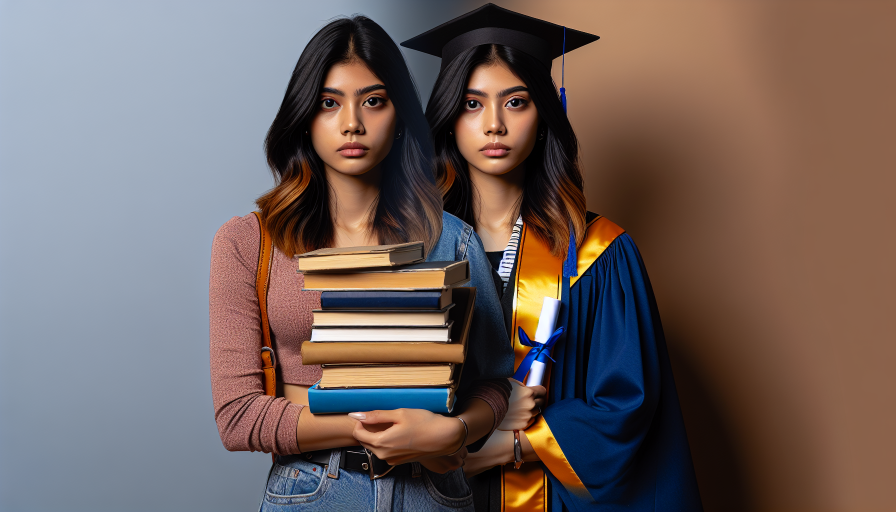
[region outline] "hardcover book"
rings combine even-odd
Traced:
[[[311,342],[383,342],[390,341],[399,342],[403,341],[416,342],[437,342],[446,343],[450,342],[451,323],[436,327],[427,326],[421,327],[395,327],[373,326],[322,326],[312,325]]]
[[[454,364],[443,364],[367,365],[322,365],[322,378],[317,385],[322,389],[343,388],[385,388],[408,387],[449,387],[454,383],[453,378]]]
[[[297,256],[300,271],[307,272],[382,267],[390,267],[423,261],[423,242],[413,242],[402,244],[340,248],[328,248],[316,250]]]
[[[392,309],[417,309],[440,310],[452,303],[452,287],[441,290],[411,291],[382,291],[378,290],[368,291],[364,290],[350,291],[322,291],[321,296],[321,306],[323,310],[350,309],[371,309],[375,308]]]
[[[391,410],[401,408],[411,408],[427,410],[436,413],[447,414],[451,412],[456,400],[453,387],[431,388],[391,388],[369,389],[322,389],[316,384],[308,390],[309,410],[314,414],[337,413],[344,413],[377,410]]]
[[[470,280],[468,262],[466,260],[457,262],[427,262],[413,264],[386,270],[380,269],[362,270],[349,273],[331,273],[325,272],[305,273],[304,278],[304,289],[309,290],[391,289],[431,289],[458,286]]]
[[[356,326],[360,325],[371,326],[419,326],[444,327],[448,324],[449,310],[453,304],[441,310],[401,310],[377,309],[328,311],[330,310],[312,310],[314,326]]]
[[[302,364],[354,363],[358,364],[372,363],[463,363],[465,347],[460,343],[416,342],[336,342],[316,343],[306,342],[301,345]]]

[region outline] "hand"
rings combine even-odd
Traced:
[[[514,437],[512,432],[508,431],[495,431],[485,444],[478,452],[468,454],[464,462],[463,468],[465,474],[468,478],[480,473],[493,467],[514,461],[513,446]]]
[[[431,471],[436,473],[443,474],[464,466],[466,457],[468,456],[468,452],[465,446],[458,454],[421,459],[419,462],[422,466]]]
[[[351,413],[350,416],[358,421],[353,431],[353,436],[361,445],[370,450],[379,458],[393,465],[450,454],[457,451],[463,441],[465,432],[464,426],[458,419],[443,416],[419,409],[398,409],[387,411],[380,410],[363,413]]]
[[[512,390],[508,406],[508,411],[498,429],[503,431],[524,430],[530,426],[541,412],[545,402],[546,392],[546,388],[542,386],[525,386],[514,379],[508,379],[512,386]]]

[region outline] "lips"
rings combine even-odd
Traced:
[[[483,154],[488,157],[501,157],[507,155],[511,148],[499,142],[490,142],[481,148],[480,151]]]
[[[369,149],[368,147],[358,142],[346,142],[336,151],[345,157],[360,157],[364,155]]]

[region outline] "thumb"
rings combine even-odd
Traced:
[[[395,411],[387,410],[375,410],[373,411],[349,413],[349,416],[364,424],[395,423],[398,419]]]

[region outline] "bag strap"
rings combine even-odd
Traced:
[[[259,224],[260,234],[260,245],[256,281],[256,288],[261,316],[261,325],[263,345],[261,349],[262,366],[264,373],[264,386],[265,394],[269,396],[276,396],[276,386],[275,359],[272,344],[272,338],[267,309],[267,295],[269,286],[273,251],[272,239],[263,224],[260,212],[254,212]]]

